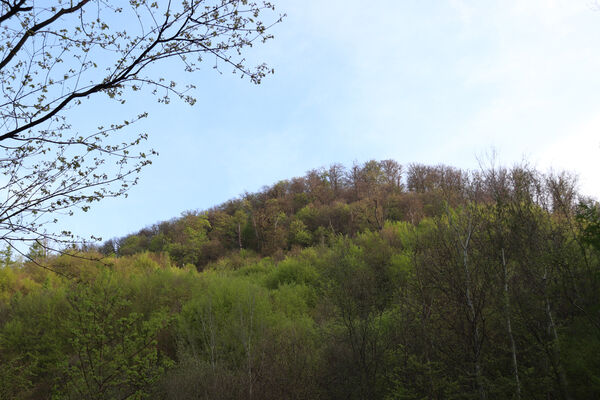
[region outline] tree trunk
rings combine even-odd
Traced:
[[[547,267],[544,267],[543,285],[544,289],[544,295],[546,316],[548,320],[548,331],[552,338],[552,356],[554,359],[554,366],[558,381],[562,397],[565,400],[572,400],[568,390],[568,384],[565,372],[562,366],[560,351],[560,346],[559,339],[552,314],[547,288],[547,280],[548,278]]]
[[[465,276],[465,296],[471,319],[472,330],[473,352],[475,368],[475,377],[480,399],[485,400],[486,398],[486,394],[482,380],[482,371],[480,359],[481,353],[479,326],[477,322],[477,315],[471,293],[471,275],[468,262],[468,250],[473,229],[471,220],[469,220],[467,231],[467,236],[464,242],[459,239],[463,252],[463,264]]]
[[[512,331],[512,327],[510,313],[510,306],[508,286],[508,274],[506,262],[505,257],[504,249],[501,250],[502,256],[503,271],[504,281],[504,301],[507,330],[511,345],[514,379],[515,377],[515,399],[520,400],[521,398],[521,387],[519,378],[517,356],[516,351],[516,347]]]
[[[483,386],[480,360],[481,352],[479,328],[477,321],[477,316],[471,294],[471,284],[470,271],[468,265],[468,248],[471,231],[468,236],[463,247],[463,262],[465,273],[465,295],[471,318],[472,330],[472,335],[475,370],[475,378],[481,400],[486,400],[486,395],[485,390]]]

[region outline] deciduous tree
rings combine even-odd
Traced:
[[[118,132],[147,115],[144,111],[124,121],[98,120],[97,130],[81,131],[68,117],[70,110],[102,95],[124,105],[131,92],[144,91],[155,95],[159,102],[168,103],[173,96],[193,105],[193,85],[179,87],[176,82],[166,78],[162,67],[168,59],[177,62],[183,71],[195,72],[208,62],[217,70],[229,69],[257,84],[271,71],[264,63],[252,68],[246,64],[243,53],[254,44],[270,39],[269,25],[280,21],[281,16],[263,17],[265,12],[273,12],[274,6],[266,0],[174,0],[163,1],[59,0],[53,1],[5,0],[0,5],[0,241],[33,241],[42,237],[69,242],[73,238],[70,232],[46,233],[43,226],[56,221],[61,213],[72,214],[77,208],[87,212],[91,204],[107,197],[124,195],[137,180],[137,175],[157,152],[140,150],[139,146],[148,136],[144,133],[124,136]]]

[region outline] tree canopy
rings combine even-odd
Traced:
[[[56,273],[38,268],[30,261],[14,261],[6,250],[0,270],[0,399],[79,398],[112,399],[354,399],[359,400],[420,399],[593,399],[600,397],[600,249],[598,245],[599,208],[597,202],[578,195],[575,182],[568,174],[544,174],[525,165],[469,172],[446,166],[406,165],[386,160],[309,171],[305,176],[282,181],[203,212],[191,212],[100,247],[107,255],[100,263],[98,253],[42,254],[33,249]]]

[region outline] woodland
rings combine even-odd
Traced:
[[[31,244],[27,259],[16,257],[9,246],[2,254],[0,273],[0,399],[564,399],[600,399],[600,208],[596,200],[578,194],[576,179],[567,173],[543,173],[523,163],[509,168],[493,166],[470,172],[447,166],[402,165],[392,159],[310,170],[305,176],[285,180],[203,211],[191,211],[120,238],[59,253],[47,252],[42,242]]]
[[[104,198],[124,197],[158,153],[145,147],[149,134],[130,127],[149,115],[128,106],[140,95],[167,104],[173,99],[193,106],[197,96],[214,97],[200,72],[228,70],[257,85],[275,70],[247,54],[250,48],[273,39],[271,28],[285,19],[268,0],[129,0],[0,0],[0,298],[0,400],[17,399],[293,399],[407,400],[430,399],[600,399],[600,204],[578,192],[576,179],[568,173],[543,173],[525,163],[511,167],[485,166],[477,170],[373,160],[346,167],[337,163],[248,193],[207,210],[195,210],[103,243],[82,241],[70,231],[57,228],[65,216],[86,212]],[[108,101],[131,116],[119,118],[106,111]]]

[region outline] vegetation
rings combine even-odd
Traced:
[[[337,164],[238,198],[204,212],[191,212],[97,247],[59,256],[31,250],[39,262],[60,274],[40,268],[32,262],[16,262],[9,251],[3,253],[0,274],[0,399],[74,398],[99,399],[147,398],[188,399],[585,399],[600,398],[600,234],[600,208],[596,202],[577,195],[574,180],[565,174],[544,175],[526,166],[470,172],[444,166],[409,165],[406,169],[389,160],[344,168]]]

